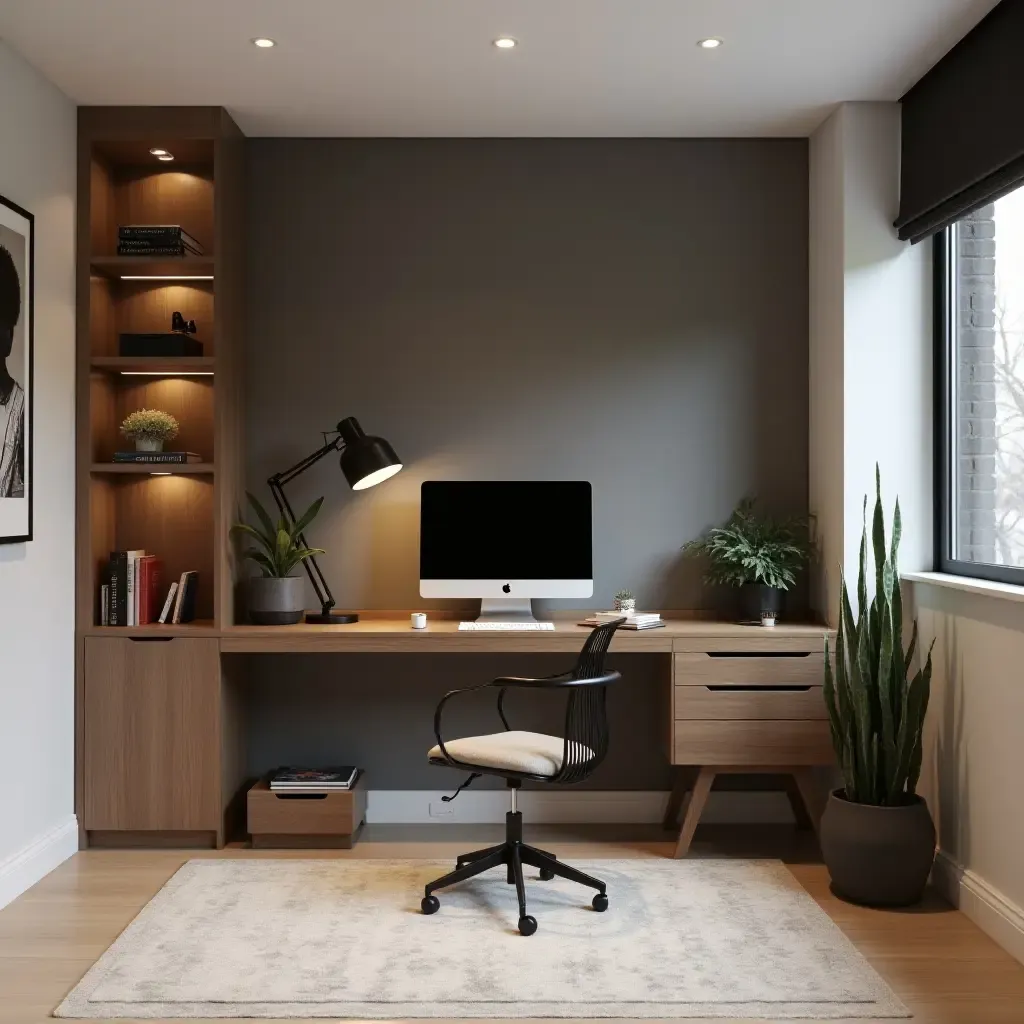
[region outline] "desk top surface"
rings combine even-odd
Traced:
[[[226,652],[292,651],[297,652],[366,651],[407,653],[449,651],[484,652],[557,652],[578,651],[591,627],[578,625],[575,619],[556,620],[554,631],[459,631],[457,620],[431,619],[425,629],[412,629],[407,615],[402,618],[365,618],[354,624],[331,626],[301,624],[283,627],[233,626],[220,631],[221,649]],[[772,629],[713,621],[666,619],[666,626],[648,630],[618,630],[610,651],[662,652],[709,649],[724,643],[744,651],[821,648],[826,631],[824,625],[780,625]]]

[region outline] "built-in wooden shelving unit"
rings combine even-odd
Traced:
[[[200,572],[196,627],[165,628],[168,635],[193,635],[233,623],[233,571],[228,534],[241,489],[241,362],[243,303],[244,138],[230,117],[221,108],[95,108],[79,110],[78,300],[78,526],[77,618],[80,635],[142,635],[142,628],[104,630],[99,625],[99,589],[111,550],[142,548],[163,558],[167,583],[188,569]],[[165,409],[178,419],[182,430],[172,447],[197,453],[203,461],[182,465],[114,464],[113,453],[127,444],[117,430],[127,413],[142,407]],[[117,256],[119,224],[179,224],[202,244],[206,254],[181,258]],[[174,310],[197,322],[202,356],[145,359],[119,355],[120,333],[168,331]],[[169,151],[175,159],[165,163],[149,152],[153,147]]]

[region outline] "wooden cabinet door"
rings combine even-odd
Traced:
[[[86,830],[217,830],[219,822],[220,694],[219,645],[217,639],[177,638],[165,641],[134,641],[128,638],[88,637],[85,642],[84,683],[83,816]]]

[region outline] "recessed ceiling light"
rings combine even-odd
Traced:
[[[168,151],[164,149],[160,148],[151,148],[149,151],[150,154],[159,157],[163,156],[168,155]]]
[[[714,49],[720,47],[724,43],[722,39],[715,37],[710,37],[699,40],[697,44],[700,48],[707,49]]]
[[[254,45],[260,48],[273,48],[276,44],[275,40],[265,37],[260,37],[252,40]]]
[[[494,39],[492,44],[499,49],[511,49],[517,46],[518,40],[513,37],[507,36]]]

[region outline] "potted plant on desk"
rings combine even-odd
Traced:
[[[922,730],[928,704],[932,666],[930,649],[924,666],[911,676],[917,644],[917,624],[915,619],[908,649],[904,653],[902,604],[897,559],[901,528],[899,502],[895,507],[891,545],[887,553],[879,473],[876,465],[876,501],[871,529],[876,590],[869,606],[867,599],[866,565],[867,529],[865,522],[860,549],[856,620],[844,580],[841,585],[841,615],[836,638],[834,670],[826,650],[824,690],[833,743],[845,786],[832,792],[822,819],[820,835],[823,856],[837,894],[858,903],[876,906],[907,906],[920,900],[934,860],[936,833],[927,805],[915,792],[922,764]]]
[[[686,554],[706,556],[710,564],[705,582],[739,587],[743,621],[761,622],[764,615],[773,623],[781,610],[783,595],[795,582],[796,573],[808,559],[810,550],[805,519],[778,520],[756,514],[753,499],[743,499],[724,525],[711,528],[704,536],[688,542],[683,549]]]
[[[256,625],[288,625],[298,623],[302,618],[304,610],[304,590],[302,577],[290,575],[293,570],[309,557],[326,553],[321,549],[307,548],[302,541],[302,534],[318,514],[324,499],[320,497],[292,524],[283,515],[276,524],[256,498],[247,491],[247,497],[260,522],[257,528],[241,521],[231,528],[234,534],[255,539],[259,546],[248,548],[243,554],[260,568],[261,576],[247,579],[247,609],[250,620]]]

